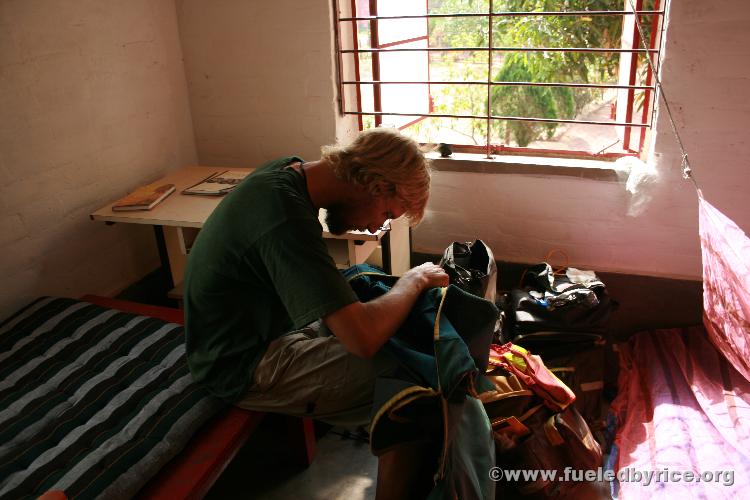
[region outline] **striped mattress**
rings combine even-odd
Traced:
[[[185,356],[183,326],[146,316],[135,315],[72,299],[40,298],[0,325],[0,499],[35,498],[46,491],[62,490],[68,498],[130,498],[164,465],[180,451],[198,428],[226,405],[192,383]]]

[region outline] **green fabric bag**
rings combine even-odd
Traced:
[[[370,432],[372,453],[378,455],[405,443],[433,443],[439,451],[436,459],[435,486],[428,498],[494,498],[495,484],[489,477],[489,471],[495,464],[494,443],[490,423],[483,406],[475,395],[493,386],[482,376],[488,364],[489,349],[498,312],[494,304],[453,286],[430,289],[421,295],[404,324],[383,349],[399,361],[399,370],[394,378],[381,378],[376,383],[373,416]],[[355,266],[343,272],[362,301],[367,301],[387,292],[396,280],[369,266]]]

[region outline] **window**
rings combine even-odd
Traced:
[[[337,0],[336,35],[341,113],[357,115],[361,129],[383,125],[396,126],[422,143],[451,143],[457,151],[565,155],[592,157],[613,157],[641,153],[652,123],[654,88],[649,58],[658,71],[664,12],[662,0]],[[648,46],[644,49],[635,19],[637,14]]]

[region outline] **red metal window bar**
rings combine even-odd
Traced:
[[[558,154],[575,156],[616,157],[640,152],[646,140],[646,130],[652,126],[653,112],[652,99],[654,88],[651,67],[647,66],[644,84],[637,84],[637,57],[633,57],[628,68],[627,83],[496,81],[492,79],[492,54],[500,52],[544,52],[623,54],[643,54],[653,60],[658,72],[661,51],[657,47],[663,33],[663,19],[665,12],[660,6],[661,0],[655,0],[653,10],[643,10],[644,0],[635,1],[635,10],[494,12],[493,0],[489,0],[489,13],[440,13],[417,15],[378,16],[378,0],[369,0],[369,15],[357,15],[357,0],[348,1],[351,16],[340,16],[342,0],[334,0],[335,39],[340,112],[345,115],[357,115],[360,129],[363,129],[362,116],[374,116],[376,126],[380,125],[383,116],[413,117],[418,119],[400,127],[405,128],[424,118],[449,118],[487,120],[486,144],[482,146],[458,145],[459,150],[485,152],[488,157],[494,152]],[[637,28],[632,26],[632,44],[628,47],[493,47],[493,20],[500,17],[591,16],[614,16],[636,16],[651,18],[652,27],[647,48],[643,48]],[[501,86],[586,88],[595,89],[614,89],[627,91],[626,117],[622,121],[611,121],[492,115],[492,88]],[[489,125],[492,120],[519,121],[545,123],[598,125],[624,127],[621,153],[553,150],[492,144]],[[437,52],[488,52],[487,81],[425,80],[386,80],[380,79],[380,54],[400,52]],[[437,19],[442,18],[486,18],[489,26],[487,47],[435,47],[413,48],[400,46],[418,38],[410,38],[395,42],[380,44],[378,26],[379,21],[414,19]],[[432,106],[429,114],[413,112],[409,110],[383,111],[379,94],[382,85],[462,85],[487,87],[487,105],[485,114],[432,113]],[[357,22],[369,22],[370,32],[370,48],[361,48],[357,36]],[[372,58],[372,80],[361,80],[359,54],[369,54]],[[362,85],[372,85],[374,110],[363,112],[361,89]],[[353,55],[355,80],[343,78],[343,57],[346,53]],[[353,49],[343,49],[341,42],[341,25],[351,23]],[[356,110],[348,109],[345,97],[345,85],[356,87]],[[644,96],[640,119],[636,121],[633,103],[636,91],[644,91]],[[640,134],[633,134],[633,130],[639,130]]]

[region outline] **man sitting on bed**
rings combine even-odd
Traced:
[[[413,225],[421,221],[429,195],[430,174],[427,162],[416,143],[393,129],[378,128],[362,132],[350,146],[324,148],[322,159],[308,163],[295,156],[269,162],[250,175],[227,196],[207,220],[191,251],[184,281],[187,354],[193,378],[216,395],[243,408],[316,418],[337,425],[354,426],[368,423],[375,377],[392,370],[395,363],[379,350],[404,321],[418,296],[428,288],[448,285],[448,277],[441,268],[428,262],[405,273],[388,294],[361,304],[328,253],[317,214],[320,208],[328,209],[326,222],[331,233],[340,234],[353,229],[375,232],[387,221],[405,215]]]

